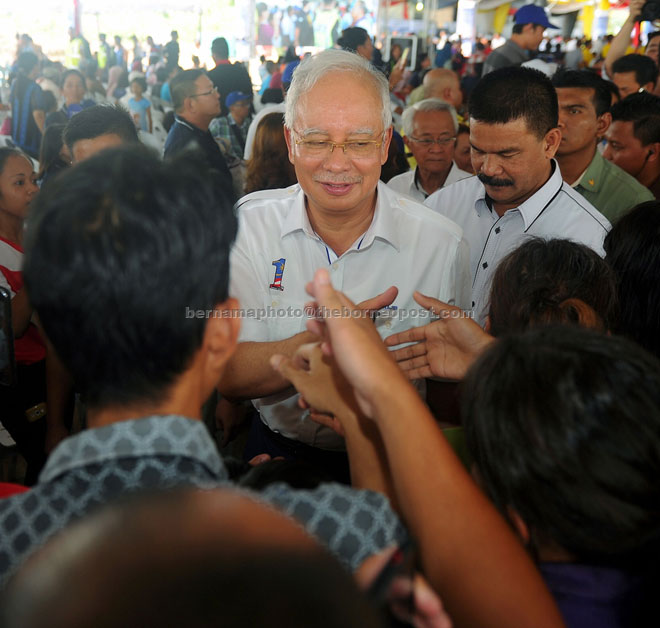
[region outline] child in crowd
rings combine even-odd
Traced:
[[[151,103],[143,95],[147,88],[146,80],[143,77],[139,76],[133,78],[130,84],[130,89],[133,96],[128,100],[129,109],[138,129],[147,132],[151,133],[153,128],[151,110]]]

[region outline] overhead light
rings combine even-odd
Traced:
[[[417,12],[422,12],[424,9],[424,3],[422,2],[417,2],[415,8]]]

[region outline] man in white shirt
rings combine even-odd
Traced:
[[[550,80],[539,71],[520,67],[510,67],[488,73],[476,86],[470,98],[470,138],[475,176],[438,191],[425,200],[425,204],[459,224],[470,247],[470,263],[473,280],[471,304],[478,322],[483,324],[486,318],[491,277],[499,261],[529,236],[565,238],[580,242],[603,254],[602,242],[611,225],[591,204],[563,181],[557,162],[553,159],[561,141],[561,132],[558,127],[558,105],[557,96]]]
[[[392,132],[388,85],[384,76],[356,54],[329,49],[304,61],[296,71],[286,100],[285,135],[299,184],[286,189],[255,192],[238,202],[239,236],[232,253],[231,288],[243,305],[245,316],[240,345],[219,391],[231,399],[252,399],[262,419],[254,422],[250,442],[258,442],[262,452],[312,460],[329,459],[344,449],[343,440],[332,431],[309,420],[298,406],[295,389],[268,365],[270,357],[277,353],[291,356],[302,344],[316,340],[305,328],[304,304],[309,300],[304,288],[318,267],[327,267],[334,285],[365,309],[377,311],[376,324],[383,336],[428,320],[413,299],[415,289],[463,305],[469,305],[469,277],[467,249],[460,227],[378,182],[382,164],[386,161]]]
[[[412,153],[417,165],[414,170],[393,177],[388,183],[391,188],[416,200],[422,202],[431,194],[437,190],[472,175],[468,172],[460,170],[453,161],[458,129],[458,120],[456,111],[453,106],[442,100],[430,97],[407,108],[402,115],[404,142]]]

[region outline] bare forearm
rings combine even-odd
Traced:
[[[300,345],[315,341],[315,336],[308,332],[303,332],[285,340],[270,342],[244,342],[239,344],[235,353],[226,368],[218,389],[223,396],[233,400],[254,399],[281,392],[292,385],[271,367],[269,361],[271,356],[275,354],[281,354],[291,358]]]
[[[614,62],[624,55],[631,41],[631,37],[635,24],[635,16],[629,15],[619,31],[612,41],[605,62],[605,66],[608,77],[612,79],[612,66]]]
[[[17,338],[21,337],[25,332],[29,326],[33,310],[29,302],[26,290],[22,289],[11,299],[12,324],[14,335]]]
[[[558,627],[563,625],[557,609],[536,568],[505,522],[477,487],[453,452],[421,400],[412,388],[397,386],[397,391],[390,390],[376,409],[376,413],[399,503],[406,522],[420,544],[424,570],[429,580],[440,594],[456,626],[511,628],[523,626]]]

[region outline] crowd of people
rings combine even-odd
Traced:
[[[0,622],[8,627],[188,625],[420,626],[618,628],[655,626],[652,601],[660,560],[660,200],[660,104],[655,33],[641,51],[626,50],[641,3],[631,2],[630,17],[598,66],[560,54],[551,62],[536,53],[552,23],[541,6],[520,7],[509,40],[481,43],[463,67],[450,41],[419,58],[415,72],[406,70],[400,45],[384,62],[365,28],[351,24],[323,51],[298,57],[293,44],[277,62],[262,57],[262,96],[243,65],[231,62],[226,38],[212,41],[213,69],[180,67],[176,30],[165,48],[152,42],[148,69],[136,38],[130,74],[126,54],[110,47],[93,59],[84,38],[72,31],[68,68],[50,63],[26,39],[14,65],[10,119],[0,152],[0,286],[3,290],[0,418],[28,465],[22,484],[0,483]]]

